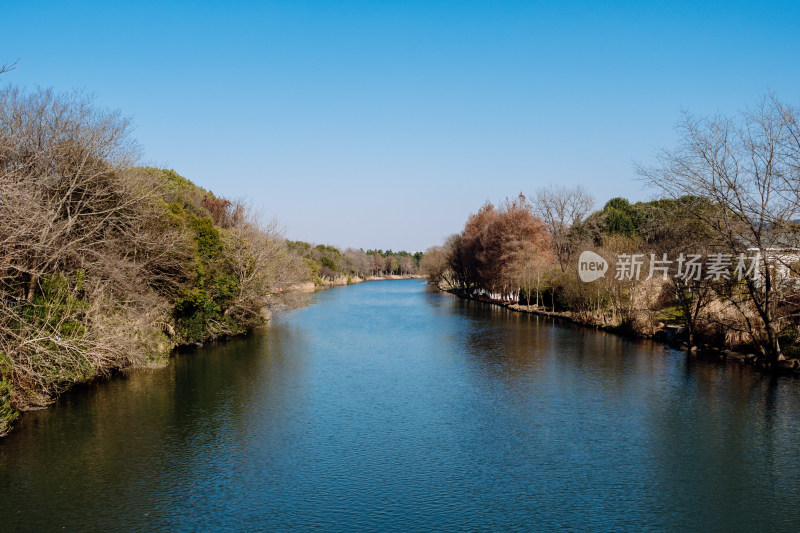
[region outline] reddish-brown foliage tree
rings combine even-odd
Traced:
[[[490,203],[485,204],[476,214],[470,215],[463,232],[459,249],[468,283],[496,293],[504,289],[514,290],[510,285],[512,275],[511,268],[517,257],[524,250],[532,250],[543,257],[549,257],[550,239],[544,223],[534,215],[532,206],[521,193],[517,199],[506,199],[497,209]]]

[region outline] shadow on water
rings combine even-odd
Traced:
[[[192,478],[192,470],[213,470],[219,481],[235,473],[214,462],[241,445],[251,428],[252,400],[269,390],[269,408],[279,416],[290,416],[296,397],[292,388],[302,377],[302,360],[286,358],[285,342],[303,343],[280,324],[281,334],[271,336],[268,329],[243,338],[176,355],[167,368],[140,371],[88,386],[63,396],[54,408],[26,414],[13,434],[0,443],[0,479],[6,495],[10,489],[16,498],[3,500],[0,505],[12,505],[3,515],[19,519],[23,523],[48,528],[55,524],[115,523],[119,517],[140,513],[158,524],[159,509],[197,496],[204,484],[185,486],[176,481]]]

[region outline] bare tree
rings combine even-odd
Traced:
[[[361,249],[348,248],[343,251],[342,257],[346,267],[350,273],[359,278],[367,277],[366,276],[370,271],[372,263],[372,259]]]
[[[531,295],[535,294],[535,304],[537,308],[542,302],[541,295],[543,287],[546,283],[548,270],[553,267],[551,257],[545,254],[530,243],[524,243],[512,259],[508,269],[508,277],[512,284],[519,287],[520,291],[526,295],[526,304],[531,306]]]
[[[438,284],[446,280],[448,267],[447,260],[447,253],[444,247],[440,246],[434,246],[426,250],[420,262],[420,271],[427,277],[429,282]]]
[[[378,276],[382,275],[385,265],[385,259],[377,252],[372,253],[372,264],[371,268],[373,275]]]
[[[544,221],[550,233],[554,255],[562,270],[565,270],[574,253],[569,231],[574,224],[580,223],[593,207],[594,203],[593,197],[580,186],[569,188],[561,186],[553,186],[538,190],[533,200],[533,204],[536,215]]]
[[[0,65],[0,75],[11,71],[16,69],[18,60],[13,63],[9,64],[4,64]]]
[[[94,109],[90,100],[78,93],[58,94],[45,89],[28,94],[10,86],[0,92],[0,300],[0,352],[12,361],[13,403],[19,407],[43,402],[72,382],[85,380],[114,368],[133,364],[160,350],[148,341],[157,337],[144,329],[160,328],[157,323],[168,311],[168,302],[153,286],[167,294],[179,284],[185,267],[181,262],[182,231],[165,221],[163,203],[156,195],[157,186],[150,176],[133,168],[138,149],[129,136],[129,123],[117,112]]]
[[[290,252],[276,221],[272,220],[266,224],[262,223],[256,213],[238,209],[241,218],[237,224],[230,229],[225,248],[226,271],[232,272],[237,278],[237,292],[224,314],[235,317],[238,323],[252,324],[260,322],[268,305],[283,303],[289,287],[304,281],[303,277],[304,269],[301,265],[302,260]],[[225,324],[217,324],[217,331],[225,332]]]
[[[0,245],[12,251],[11,268],[27,278],[26,298],[30,298],[41,274],[94,256],[98,247],[131,227],[130,217],[138,216],[137,206],[149,200],[151,193],[143,183],[123,174],[137,157],[137,147],[129,138],[130,124],[118,112],[98,111],[91,106],[91,100],[77,93],[56,95],[48,89],[27,95],[15,88],[8,88],[0,92],[0,191]]]
[[[394,274],[395,270],[398,268],[399,264],[395,256],[389,255],[384,258],[384,270],[387,275],[391,275]]]
[[[399,260],[399,267],[402,275],[406,275],[414,273],[414,261],[411,256],[404,255]]]
[[[452,235],[446,240],[443,248],[446,256],[446,268],[443,272],[443,278],[452,288],[459,289],[468,289],[470,284],[471,274],[470,268],[467,265],[465,259],[468,253],[463,241],[463,234],[458,233]]]
[[[675,199],[687,196],[706,200],[687,204],[687,210],[705,225],[717,249],[733,258],[756,255],[761,266],[740,282],[729,284],[723,296],[735,306],[751,339],[773,363],[783,358],[779,337],[788,317],[797,310],[792,301],[793,286],[778,273],[795,267],[784,258],[795,254],[800,247],[800,233],[796,222],[800,213],[800,141],[800,127],[796,119],[796,110],[779,102],[772,94],[763,99],[758,107],[733,118],[718,116],[698,118],[685,114],[679,128],[682,136],[678,148],[660,153],[658,166],[651,168],[639,167],[638,172],[659,191]],[[707,209],[709,203],[717,208]]]

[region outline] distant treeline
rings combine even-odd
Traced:
[[[312,279],[316,285],[321,285],[327,280],[331,281],[343,277],[351,281],[355,278],[363,279],[370,276],[377,277],[392,275],[409,275],[418,274],[422,252],[411,253],[404,251],[394,252],[390,250],[368,250],[348,248],[342,251],[333,246],[320,244],[316,246],[302,241],[287,241],[288,247],[305,261],[310,271]]]
[[[767,365],[800,365],[783,359],[800,355],[800,132],[796,110],[767,95],[758,106],[735,117],[684,117],[680,127],[682,138],[676,149],[660,153],[657,166],[636,171],[662,198],[653,201],[632,203],[623,198],[611,198],[600,210],[592,211],[594,200],[581,188],[552,187],[496,205],[488,204],[469,217],[462,232],[449,238],[444,245],[427,250],[421,267],[433,282],[458,292],[565,313],[587,324],[609,326],[649,336],[671,323],[682,325],[687,345],[706,344],[737,348],[759,354]],[[610,270],[596,281],[584,282],[579,278],[578,257],[585,250],[605,258]]]

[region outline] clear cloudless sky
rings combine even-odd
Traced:
[[[292,1],[274,2],[7,2],[0,3],[0,64],[19,60],[17,69],[0,80],[28,88],[85,89],[103,107],[117,108],[134,120],[145,163],[172,168],[202,186],[226,197],[245,199],[285,227],[287,237],[340,246],[423,250],[462,228],[467,216],[487,200],[495,202],[551,184],[582,185],[596,197],[598,207],[614,195],[642,201],[652,195],[635,176],[633,162],[650,163],[659,148],[674,146],[681,109],[697,114],[735,113],[755,104],[769,90],[790,104],[800,104],[800,2],[673,2],[403,1]]]

